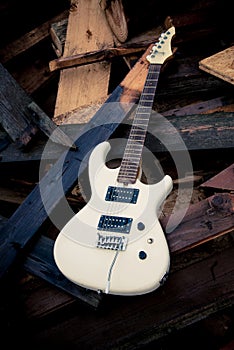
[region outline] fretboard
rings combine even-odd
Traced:
[[[126,184],[135,183],[137,178],[144,144],[147,132],[150,117],[154,100],[156,90],[161,67],[161,64],[150,64],[149,67],[147,76],[143,90],[138,104],[133,122],[123,156],[118,176],[117,181]]]

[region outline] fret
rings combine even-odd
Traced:
[[[129,166],[127,167],[128,166],[124,167],[121,169],[120,175],[123,174],[121,175],[126,175],[126,174],[134,176],[134,174],[137,174],[139,166],[138,168],[138,166],[134,168],[134,167]]]
[[[139,165],[141,160],[142,152],[144,144],[149,121],[151,114],[153,104],[161,66],[161,64],[150,64],[145,84],[136,111],[132,126],[126,146],[123,158],[121,164],[117,180],[118,182],[129,183],[135,183],[138,173]]]

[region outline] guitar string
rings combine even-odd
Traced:
[[[118,200],[116,201],[114,197],[115,195],[114,189],[118,189],[118,184],[119,186],[118,178],[122,172],[122,178],[128,179],[127,185],[132,184],[131,175],[129,180],[129,167],[131,170],[133,159],[137,158],[137,170],[134,165],[133,171],[134,177],[134,183],[136,183],[144,144],[147,130],[156,89],[161,66],[152,64],[150,64],[149,67],[145,84],[142,93],[140,97],[139,104],[135,113],[129,137],[126,145],[124,154],[119,169],[117,176],[114,183],[114,188],[110,196],[107,211],[103,224],[105,229],[100,231],[105,233],[108,232],[108,221],[112,213],[120,212],[121,209],[123,209],[123,205]],[[110,266],[109,269],[106,284],[105,292],[109,293],[110,288],[112,271],[116,262],[120,250],[117,247]],[[142,120],[142,114],[139,109],[140,107],[145,108],[145,107],[150,108],[150,112],[146,112],[147,118]],[[136,143],[139,147],[139,138],[141,142],[139,154],[135,158],[136,148]],[[143,125],[143,130],[141,126],[139,130],[139,127],[140,124],[139,115]],[[146,93],[152,97],[149,101],[146,98]],[[148,81],[150,80],[156,84],[154,84]],[[149,92],[152,88],[153,92]],[[118,190],[116,194],[118,198]],[[130,153],[128,156],[126,152]]]
[[[139,111],[139,106],[145,108],[151,108],[154,99],[158,78],[160,72],[159,65],[151,64],[150,63],[145,84],[139,102],[138,108],[137,108],[130,133],[131,138],[129,138],[127,143],[117,178],[122,171],[122,178],[125,178],[129,180],[129,167],[131,170],[132,164],[132,158],[138,158],[138,169],[140,161],[148,124],[151,112],[147,112],[147,118],[143,120],[145,122],[145,126],[143,122],[144,129],[140,129],[140,138],[144,138],[141,141],[142,143],[140,151],[140,155],[134,157],[136,142],[139,147],[138,137],[139,127],[139,115],[143,115]],[[109,199],[110,201],[107,210],[107,214],[105,218],[103,223],[103,227],[105,228],[104,232],[108,231],[107,224],[108,226],[109,216],[114,212],[119,212],[122,207],[122,203],[115,200],[115,194],[114,190],[113,190]],[[144,100],[146,93],[152,95],[152,99],[148,101],[149,100]],[[119,182],[116,180],[114,184],[117,190]],[[153,89],[153,93],[146,92],[149,88]],[[137,173],[135,173],[134,178],[134,184],[137,179]],[[149,80],[156,82],[156,84],[150,83]],[[135,168],[132,172],[139,172]],[[149,106],[142,102],[142,101],[146,101]],[[126,156],[127,151],[130,155]],[[128,184],[133,182],[129,181]],[[116,195],[118,196],[118,192]]]

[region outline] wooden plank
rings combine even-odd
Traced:
[[[49,62],[50,72],[60,69],[70,68],[72,67],[84,65],[101,61],[105,61],[118,56],[123,56],[144,51],[144,47],[139,46],[135,47],[127,47],[127,45],[121,47],[107,48],[103,50],[99,50],[90,52],[84,54],[80,54],[74,55],[70,57],[62,57]]]
[[[62,131],[62,129],[57,126],[46,114],[33,100],[28,106],[28,108],[31,112],[30,116],[32,120],[40,129],[43,133],[49,137],[51,141],[58,143],[71,148],[76,149],[76,147],[70,137]]]
[[[62,56],[66,38],[66,34],[68,21],[68,17],[57,22],[51,24],[50,33],[52,41],[53,42],[52,45],[54,48],[55,52],[58,57],[60,57]]]
[[[1,101],[0,108],[1,108],[0,123],[11,138],[19,146],[27,146],[39,129],[52,139],[52,141],[57,142],[69,147],[74,147],[72,140],[60,129],[57,126],[46,114],[19,85],[16,80],[12,77],[4,67],[0,63],[0,79],[1,83],[0,90]]]
[[[54,116],[55,122],[57,116],[64,114],[82,105],[85,105],[96,101],[103,97],[107,97],[109,83],[110,67],[110,63],[95,63],[90,66],[70,68],[60,72],[60,78],[56,102]],[[105,48],[113,45],[113,37],[107,22],[103,11],[99,5],[99,0],[92,0],[88,2],[84,0],[78,1],[77,0],[72,2],[72,9],[69,15],[66,39],[64,50],[64,57]]]
[[[210,179],[201,184],[200,186],[206,188],[214,188],[224,190],[234,191],[234,164],[231,164],[231,165],[216,175]]]
[[[48,322],[44,328],[35,327],[32,333],[32,342],[43,344],[55,344],[59,343],[72,345],[73,347],[94,349],[95,343],[95,350],[104,349],[116,350],[126,348],[133,349],[139,349],[146,346],[153,345],[155,341],[184,327],[192,324],[216,312],[233,305],[234,301],[234,249],[233,247],[216,254],[212,253],[206,259],[199,261],[172,273],[162,288],[152,293],[138,297],[130,298],[123,298],[112,296],[107,296],[100,312],[93,310],[77,308],[71,314],[59,319],[59,323],[55,318],[48,328]]]
[[[79,299],[92,306],[96,308],[99,304],[102,299],[101,295],[95,292],[80,287],[69,281],[66,277],[62,275],[54,261],[53,254],[53,249],[54,241],[44,236],[42,236],[34,247],[32,251],[26,259],[24,263],[24,268],[30,273],[38,277],[39,277],[69,294],[69,295]]]
[[[221,235],[228,233],[234,230],[234,195],[226,193],[221,193],[210,197],[189,207],[184,218],[179,225],[171,232],[173,233],[167,235],[168,240],[171,252],[178,252],[190,249],[195,246],[202,244]],[[180,209],[172,216],[176,223],[181,214]],[[165,228],[169,217],[161,218],[162,226]],[[173,221],[170,222],[173,228]]]
[[[11,217],[1,231],[0,244],[0,279],[4,280],[5,277],[10,276],[10,272],[17,267],[17,261],[20,260],[26,248],[42,224],[55,209],[59,208],[58,204],[64,197],[68,191],[72,189],[77,181],[77,174],[82,174],[87,165],[83,160],[93,147],[99,143],[109,138],[120,123],[132,109],[134,104],[138,100],[144,85],[148,64],[146,57],[149,51],[147,51],[118,87],[114,91],[103,106],[98,111],[91,120],[76,137],[77,141],[78,150],[66,152],[66,165],[64,168],[64,155],[62,155],[56,163],[41,180],[39,183]],[[58,182],[63,179],[63,191],[58,190]],[[64,224],[69,218],[64,216]],[[18,243],[15,245],[12,244],[13,241]],[[108,124],[104,124],[108,120]]]
[[[162,152],[168,151],[163,144],[152,138],[153,135],[166,139],[165,143],[175,151],[179,151],[183,145],[179,142],[175,144],[175,136],[177,139],[179,134],[188,151],[193,150],[200,151],[204,150],[233,149],[233,142],[234,114],[227,112],[216,112],[208,115],[195,114],[190,115],[167,116],[165,120],[168,120],[168,124],[166,123],[158,122],[156,113],[152,115],[149,129],[151,134],[146,138],[146,145],[154,152],[158,154]],[[38,140],[36,145],[30,151],[22,153],[13,144],[8,146],[7,148],[0,152],[1,160],[0,164],[11,162],[40,161],[43,153],[43,159],[47,159],[53,162],[57,160],[64,151],[64,148],[49,142],[45,148],[45,140]],[[58,127],[73,140],[82,129],[95,111],[95,106],[100,107],[100,105],[92,105],[92,108],[87,108],[87,112],[83,111],[77,110],[63,118],[63,117],[57,119],[57,123],[61,123],[68,122],[68,124],[62,124]],[[115,134],[119,137],[126,137],[128,131],[122,128]],[[123,152],[124,144],[117,149],[119,153]],[[79,122],[83,122],[80,124],[75,124]],[[171,137],[167,137],[169,134]]]
[[[52,23],[63,19],[68,16],[68,12],[64,10],[64,12],[54,17],[50,20],[44,23],[43,24],[27,33],[16,40],[1,48],[0,51],[0,60],[2,64],[4,64],[9,61],[13,58],[20,54],[21,54],[29,49],[33,46],[37,44],[41,41],[49,37],[50,33],[50,27]]]
[[[0,108],[1,106],[0,122],[13,141],[22,140],[22,136],[24,132],[29,126],[30,122],[26,116],[26,107],[32,100],[23,89],[19,86],[15,80],[0,63],[0,82],[1,80],[0,91],[1,101]]]
[[[228,48],[211,56],[204,59],[199,62],[199,68],[206,72],[226,81],[232,84],[234,84],[234,46],[232,46]]]
[[[195,114],[212,113],[216,111],[217,112],[219,111],[234,112],[234,106],[232,103],[234,102],[233,98],[228,98],[227,96],[223,96],[203,101],[201,101],[197,102],[177,108],[174,108],[163,112],[161,113],[165,116],[179,116],[177,117]]]

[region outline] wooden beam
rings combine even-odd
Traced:
[[[113,47],[113,37],[110,29],[107,23],[104,13],[99,4],[99,0],[92,0],[88,2],[85,0],[76,1],[72,2],[71,8],[68,20],[68,24],[65,44],[63,57],[64,57],[96,50],[102,48]],[[60,78],[56,102],[54,114],[55,123],[57,116],[64,114],[80,106],[92,103],[104,97],[106,98],[108,93],[110,70],[110,63],[95,63],[90,66],[70,68],[60,72]]]
[[[84,54],[80,54],[74,55],[70,57],[62,57],[49,62],[49,67],[51,72],[60,69],[62,69],[89,64],[102,61],[107,61],[114,57],[128,55],[134,53],[142,52],[147,48],[144,46],[141,47],[140,45],[137,47],[124,47],[106,48],[108,49],[89,52]]]
[[[152,293],[138,297],[131,298],[127,297],[123,298],[112,296],[106,296],[101,311],[79,308],[72,309],[71,303],[69,309],[71,311],[57,321],[55,316],[50,323],[51,327],[43,326],[43,317],[41,321],[41,327],[34,327],[31,332],[32,344],[36,342],[42,344],[57,344],[58,340],[61,344],[70,344],[74,347],[83,348],[83,347],[92,348],[94,343],[97,350],[106,349],[116,350],[123,348],[141,348],[149,346],[155,347],[155,341],[203,319],[226,308],[233,306],[234,302],[234,284],[233,280],[234,248],[232,247],[216,253],[211,250],[208,256],[171,273],[163,287]],[[30,305],[34,304],[34,312],[29,322],[39,319],[44,310],[40,301],[31,295]],[[44,302],[49,309],[50,294]],[[175,262],[172,258],[172,268]]]
[[[181,151],[182,143],[174,143],[176,137],[180,136],[188,151],[216,150],[221,149],[225,150],[233,148],[233,141],[232,132],[234,125],[234,114],[229,112],[216,112],[211,114],[175,115],[177,116],[168,115],[165,120],[169,123],[157,122],[157,114],[153,114],[150,123],[150,133],[146,140],[146,145],[154,152],[158,154],[162,152],[168,151],[163,144],[157,141],[157,139],[152,139],[152,135],[160,136],[161,138],[166,137],[165,143],[175,151]],[[4,150],[0,154],[2,158],[0,163],[14,162],[35,161],[40,161],[43,153],[43,159],[47,159],[53,162],[59,158],[64,151],[63,147],[52,143],[48,143],[45,149],[45,140],[38,140],[36,146],[30,151],[26,153],[20,152],[14,144],[10,145]],[[82,118],[86,120],[85,113],[74,112],[71,116],[65,119],[61,118],[61,123],[64,120],[73,122],[76,124],[62,124],[58,127],[73,140],[86,124],[77,124]],[[118,132],[118,137],[127,137],[127,129],[121,128]],[[123,153],[124,148],[124,144],[118,150],[119,154]],[[90,116],[89,109],[88,110],[88,116]]]
[[[226,193],[221,193],[210,197],[189,207],[184,218],[179,225],[171,232],[173,233],[167,235],[168,240],[171,252],[179,252],[187,250],[204,243],[219,236],[233,231],[234,227],[234,195]],[[169,218],[167,217],[161,219],[162,226],[165,228]],[[177,211],[174,216],[176,223],[181,214],[180,211]],[[173,226],[173,221],[171,221],[171,225]]]
[[[46,135],[50,137],[52,141],[57,142],[68,147],[74,147],[72,140],[60,129],[57,126],[20,86],[17,82],[0,63],[0,82],[1,80],[0,91],[1,100],[0,109],[1,110],[0,117],[0,122],[2,126],[14,142],[16,142],[19,147],[28,145],[39,129]]]
[[[211,56],[201,60],[199,63],[199,68],[204,71],[215,76],[228,82],[232,84],[234,84],[234,46],[232,46],[228,48]]]
[[[201,184],[201,187],[206,188],[214,188],[222,190],[225,190],[234,191],[234,164],[231,164],[231,165],[213,177]]]
[[[40,26],[34,29],[12,42],[0,49],[0,60],[2,64],[4,64],[9,61],[13,58],[26,51],[46,38],[48,38],[50,34],[50,27],[52,23],[63,19],[68,16],[68,12],[64,10],[64,12],[54,17],[50,20],[44,23]]]

